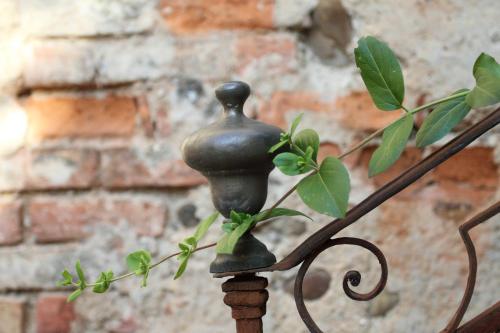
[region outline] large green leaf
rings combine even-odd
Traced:
[[[371,158],[369,164],[369,176],[372,177],[384,171],[396,162],[405,148],[407,142],[411,134],[413,126],[413,114],[408,114],[389,126],[384,132],[381,145],[376,149]]]
[[[472,91],[467,95],[466,102],[470,107],[475,108],[491,105],[500,102],[500,66],[492,56],[482,53],[477,59],[473,68],[473,74],[476,80],[476,85]]]
[[[424,147],[437,141],[443,137],[448,133],[467,115],[471,108],[465,101],[465,95],[441,104],[432,111],[429,116],[427,116],[418,132],[416,136],[416,143],[418,147]],[[465,91],[467,90],[465,89],[455,92],[454,94]]]
[[[291,209],[285,208],[281,208],[277,207],[279,208],[275,208],[271,211],[268,209],[263,211],[259,213],[254,216],[255,222],[258,222],[269,219],[282,216],[302,216],[312,220],[310,217],[303,213],[302,212]]]
[[[387,111],[400,109],[404,98],[404,81],[401,67],[393,51],[384,43],[371,36],[359,39],[358,43],[358,47],[354,50],[356,65],[360,69],[362,78],[374,102],[379,109]]]
[[[318,172],[302,179],[299,183],[297,189],[299,195],[305,204],[316,211],[334,217],[344,217],[347,209],[350,189],[350,182],[349,175],[347,170],[340,160],[334,157],[326,157],[323,161]]]
[[[295,135],[293,139],[293,143],[299,147],[302,151],[306,153],[307,147],[313,147],[313,153],[312,158],[316,163],[319,148],[320,140],[318,133],[312,129],[304,129]]]

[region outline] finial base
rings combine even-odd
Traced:
[[[238,272],[271,266],[276,262],[276,257],[269,251],[265,245],[256,238],[250,233],[250,232],[246,232],[238,241],[232,254],[218,254],[210,266],[210,273],[217,273]]]

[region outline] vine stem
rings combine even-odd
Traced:
[[[467,95],[469,91],[466,91],[451,95],[441,99],[425,104],[414,109],[404,114],[399,118],[390,124],[374,132],[367,137],[359,143],[344,153],[338,156],[339,159],[342,159],[348,155],[359,149],[363,147],[373,139],[382,133],[390,126],[401,119],[410,114],[412,115],[417,113],[428,108],[444,102],[448,101]]]
[[[410,111],[402,105],[402,109],[406,111],[402,116],[390,124],[374,132],[364,139],[359,143],[342,154],[337,157],[341,159],[358,150],[382,133],[390,126],[401,119],[410,114],[412,115],[433,106],[467,95],[470,91],[465,91],[451,95],[423,105],[413,109]],[[267,218],[275,208],[276,208],[292,194],[294,193],[298,186],[298,182],[275,202],[269,209],[267,214],[263,218],[263,220]],[[182,253],[180,251],[161,258],[158,262],[151,265],[149,269],[152,269],[164,262]],[[114,282],[135,275],[134,271],[112,278],[109,282]],[[197,248],[193,250],[193,253],[216,246],[217,243],[212,243]],[[87,287],[92,287],[96,285],[95,283],[93,284],[87,284]],[[314,170],[310,175],[316,173],[318,170]],[[306,154],[299,148],[300,152],[304,155]],[[78,287],[78,285],[73,283],[74,286]]]

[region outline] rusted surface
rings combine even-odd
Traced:
[[[455,332],[461,321],[466,311],[472,297],[475,285],[477,269],[477,259],[474,245],[469,235],[469,231],[473,228],[499,213],[500,213],[500,202],[498,202],[476,215],[459,227],[459,231],[467,250],[469,263],[469,271],[466,288],[460,305],[456,312],[442,333],[448,333]],[[499,326],[496,328],[500,328],[500,324]]]
[[[309,267],[318,255],[328,248],[338,245],[353,245],[362,247],[368,250],[376,256],[381,266],[381,275],[379,281],[373,290],[364,294],[357,293],[352,290],[349,285],[358,286],[361,280],[361,274],[357,271],[348,271],[345,275],[343,281],[343,288],[347,296],[354,300],[363,301],[367,301],[372,299],[378,295],[384,288],[387,281],[388,273],[387,262],[381,250],[371,243],[365,240],[357,238],[344,237],[330,240],[326,242],[318,249],[309,255],[303,263],[300,268],[295,281],[294,296],[297,308],[300,316],[310,331],[314,333],[320,333],[322,332],[310,315],[305,305],[302,289],[303,281],[305,275]]]
[[[457,333],[496,333],[500,332],[500,302],[498,302],[492,306],[488,309],[469,321],[465,324],[458,328]]]
[[[227,293],[224,298],[224,303],[232,308],[232,316],[236,321],[236,325],[237,333],[262,333],[262,318],[266,312],[266,303],[268,299],[268,293],[266,289],[268,283],[266,278],[261,277],[257,277],[253,274],[240,275],[230,279],[223,283],[222,290]]]

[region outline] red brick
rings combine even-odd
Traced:
[[[139,235],[155,237],[160,236],[163,232],[166,221],[168,210],[165,204],[161,201],[144,198],[124,198],[68,197],[64,198],[54,197],[50,198],[36,198],[31,201],[28,207],[28,211],[32,226],[32,230],[37,242],[60,242],[76,240],[88,236],[90,232],[95,230],[96,226],[104,224],[118,224],[126,221]]]
[[[26,169],[27,173],[27,187],[31,189],[48,189],[71,188],[87,188],[95,185],[97,181],[99,162],[99,156],[96,151],[87,149],[44,149],[32,151],[29,155]]]
[[[495,188],[498,184],[498,167],[495,162],[494,157],[494,149],[486,147],[472,147],[463,150],[436,168],[434,172],[434,176],[437,181],[444,182],[456,182],[476,187]]]
[[[0,333],[24,333],[25,309],[25,303],[21,300],[16,298],[6,297],[2,297],[0,300]]]
[[[75,137],[89,138],[102,136],[117,137],[129,136],[133,134],[137,109],[135,99],[130,97],[108,96],[104,98],[50,97],[29,97],[24,104],[28,113],[29,125],[29,139],[36,140],[50,138]]]
[[[21,202],[17,201],[11,202],[0,202],[0,245],[13,245],[19,243],[23,240],[22,215],[22,206]]]
[[[71,330],[71,323],[76,319],[73,303],[66,303],[66,296],[60,295],[41,295],[37,301],[36,306],[36,327],[37,333],[69,333]]]
[[[102,165],[101,182],[105,187],[114,188],[143,187],[188,187],[200,185],[206,183],[206,179],[198,172],[190,168],[181,160],[172,160],[165,157],[165,152],[152,153],[124,148],[106,150],[102,154]]]
[[[336,99],[335,104],[334,111],[332,115],[339,120],[342,125],[346,127],[358,130],[374,131],[384,127],[400,117],[400,112],[396,111],[382,111],[376,108],[368,92],[353,92],[348,95]]]
[[[162,0],[160,5],[162,14],[165,21],[170,30],[180,34],[205,32],[210,30],[231,29],[254,29],[259,28],[268,29],[273,26],[273,18],[274,0],[214,0],[210,1],[196,0]]]
[[[454,182],[446,182],[438,181],[430,186],[425,187],[419,195],[420,197],[433,205],[435,213],[443,218],[453,220],[460,222],[464,222],[464,218],[468,215],[468,212],[462,212],[462,213],[455,208],[451,207],[449,212],[444,213],[439,207],[444,205],[465,206],[472,212],[473,210],[482,208],[495,198],[496,192],[496,188],[485,188],[470,186],[466,183]]]
[[[259,113],[258,117],[261,121],[275,125],[284,129],[287,128],[287,124],[285,116],[286,112],[326,112],[331,111],[332,107],[331,103],[323,100],[317,94],[309,92],[284,91],[274,93],[270,100],[264,104]]]
[[[258,67],[259,72],[265,73],[267,76],[286,73],[292,71],[295,65],[296,45],[295,39],[288,34],[280,33],[274,33],[272,34],[258,34],[244,35],[237,40],[235,46],[236,50],[237,68],[238,72],[243,73],[249,68]]]

